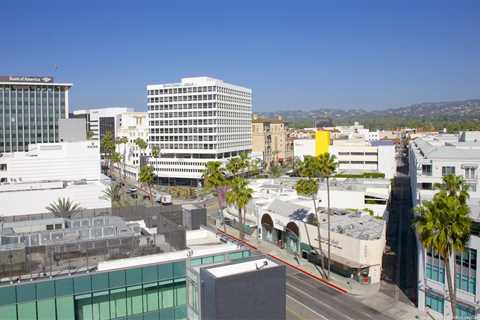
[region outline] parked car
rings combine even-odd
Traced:
[[[169,194],[157,194],[155,198],[155,200],[157,203],[161,203],[163,205],[171,205],[172,203],[172,196]]]
[[[127,193],[135,193],[137,192],[137,188],[132,186],[127,189]]]

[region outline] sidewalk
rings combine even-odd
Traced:
[[[310,275],[314,278],[340,291],[351,295],[362,303],[381,313],[394,319],[406,320],[419,319],[430,319],[427,315],[420,312],[413,304],[407,304],[397,300],[379,291],[381,284],[363,285],[353,280],[345,278],[339,275],[331,273],[329,281],[323,278],[319,267],[314,265],[303,258],[295,259],[293,255],[275,245],[261,240],[257,240],[255,232],[251,235],[245,235],[245,242],[247,246],[252,246],[262,253],[270,256],[286,263],[298,270]],[[227,234],[238,239],[239,235],[239,231],[227,226]],[[223,233],[223,228],[219,229]]]

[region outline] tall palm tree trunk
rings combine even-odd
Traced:
[[[321,263],[322,272],[325,272],[324,265],[324,257],[322,248],[321,243],[321,239],[320,220],[319,215],[317,209],[316,201],[316,197],[315,194],[312,198],[314,206],[315,216],[317,219],[317,231],[318,243],[318,247],[319,251],[318,254],[321,259],[320,261]],[[307,235],[308,233],[308,227],[307,229]]]
[[[449,253],[448,253],[443,257],[444,259],[447,276],[447,282],[451,307],[452,315],[452,319],[457,319],[456,314],[456,297],[455,286],[452,282],[452,279],[450,265]],[[454,278],[453,283],[455,280]]]
[[[126,143],[124,143],[123,154],[123,183],[126,184],[126,169],[125,171],[126,165]]]
[[[240,238],[243,242],[244,239],[244,236],[243,223],[242,210],[243,209],[239,208],[239,224]]]
[[[327,175],[326,179],[327,189],[327,214],[328,220],[327,218],[328,236],[328,271],[327,276],[328,280],[330,278],[331,260],[331,240],[330,221],[330,195],[329,182],[329,178]]]

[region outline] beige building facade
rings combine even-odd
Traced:
[[[252,122],[252,152],[259,154],[262,154],[264,163],[268,167],[272,164],[281,164],[286,163],[292,160],[292,149],[288,143],[288,123],[281,118],[280,116],[276,118],[261,118],[254,114]]]

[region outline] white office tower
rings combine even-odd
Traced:
[[[250,152],[252,143],[251,125],[252,109],[252,93],[250,89],[235,85],[226,83],[221,80],[207,77],[182,78],[180,83],[147,85],[148,106],[149,147],[156,146],[160,149],[160,158],[150,160],[161,183],[196,185],[200,180],[206,163],[213,160],[224,161],[243,152]]]

